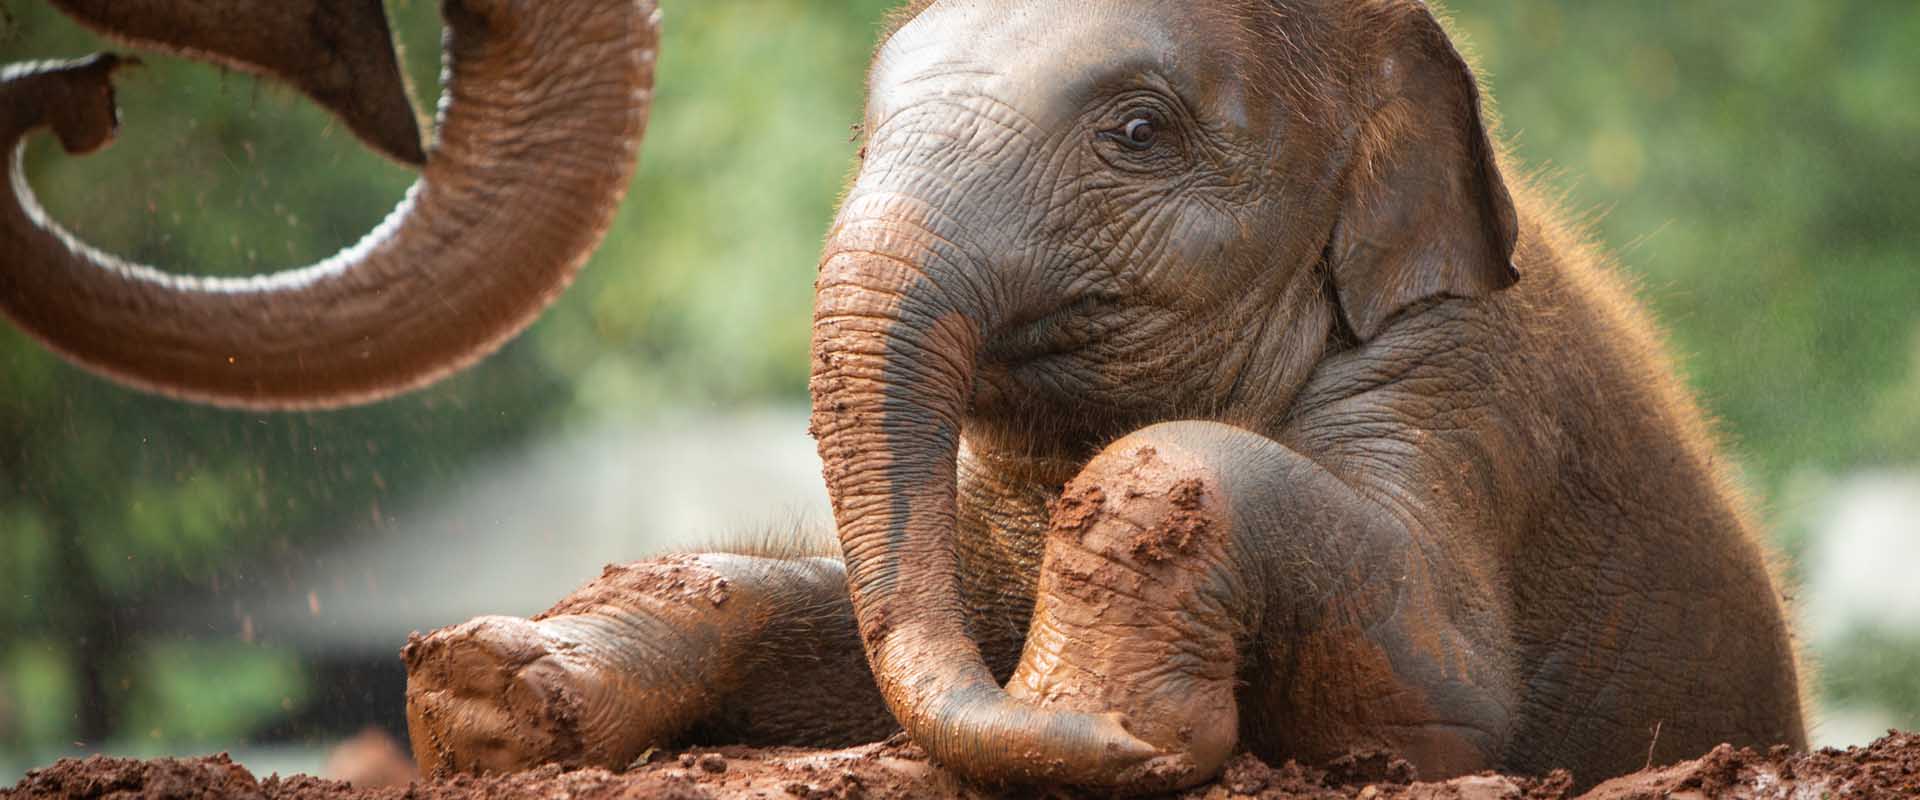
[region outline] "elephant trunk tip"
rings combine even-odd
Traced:
[[[1164,791],[1195,772],[1191,758],[1166,751],[1134,734],[1124,714],[1044,707],[1008,692],[994,681],[974,651],[972,658],[960,658],[938,644],[941,639],[916,625],[896,626],[882,622],[869,644],[875,648],[875,670],[885,697],[913,739],[943,765],[976,780],[994,783],[1050,783],[1105,787],[1115,792]]]
[[[1133,734],[1124,715],[1113,712],[1095,713],[1037,707],[998,690],[994,697],[974,697],[943,720],[932,720],[930,753],[954,769],[981,780],[1097,786],[1118,793],[1147,793],[1175,788],[1197,770],[1187,754],[1167,752]]]
[[[13,114],[4,134],[10,144],[41,125],[50,126],[65,152],[71,155],[87,155],[113,143],[119,128],[116,91],[111,78],[122,68],[139,65],[140,59],[104,51],[70,61],[38,62],[0,69],[0,99]]]

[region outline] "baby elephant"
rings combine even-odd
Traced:
[[[901,11],[871,67],[863,162],[828,236],[817,285],[812,374],[813,420],[837,521],[841,557],[681,556],[615,570],[539,620],[481,619],[410,644],[409,712],[420,762],[435,771],[509,768],[544,761],[622,765],[649,746],[684,741],[836,745],[904,731],[944,766],[981,781],[1073,784],[1144,793],[1204,782],[1236,751],[1315,762],[1374,747],[1398,751],[1427,779],[1491,769],[1536,773],[1566,767],[1582,785],[1718,745],[1805,745],[1795,652],[1765,553],[1703,423],[1622,281],[1504,162],[1484,123],[1475,78],[1426,6],[1413,0],[931,0]]]

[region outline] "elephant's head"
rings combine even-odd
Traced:
[[[1427,7],[1413,0],[1157,0],[1117,4],[1082,0],[932,1],[908,8],[883,43],[871,69],[863,161],[833,225],[819,269],[813,347],[813,414],[867,654],[889,706],[914,738],[945,762],[992,778],[1074,780],[1150,765],[1159,748],[1135,738],[1120,717],[1060,712],[1021,704],[996,684],[964,627],[955,574],[956,456],[964,432],[970,446],[1084,457],[1110,438],[1156,420],[1183,418],[1276,420],[1329,349],[1365,344],[1435,297],[1478,297],[1513,285],[1517,221],[1480,116],[1476,81]]]
[[[314,266],[246,279],[187,278],[124,262],[75,240],[42,213],[22,175],[23,137],[50,126],[69,152],[85,152],[110,142],[117,122],[109,75],[124,61],[108,55],[71,63],[22,65],[0,72],[0,152],[10,190],[0,197],[0,312],[59,353],[101,374],[160,393],[222,405],[253,408],[314,408],[371,401],[429,383],[486,355],[527,325],[568,283],[604,234],[631,178],[650,96],[658,22],[653,0],[444,0],[446,85],[434,142],[424,148],[390,40],[382,0],[54,0],[58,7],[105,34],[285,80],[340,116],[361,139],[398,161],[423,165],[421,178],[390,217],[356,245]]]

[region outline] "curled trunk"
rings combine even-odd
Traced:
[[[858,220],[859,199],[850,201],[824,258],[816,302],[812,377],[815,428],[848,568],[853,605],[870,664],[888,706],[912,737],[947,767],[987,780],[1103,782],[1149,763],[1157,749],[1129,733],[1118,715],[1043,709],[1017,701],[995,681],[967,632],[957,581],[954,543],[957,447],[973,386],[975,361],[987,319],[982,309],[939,288],[929,276],[929,253],[912,242],[928,239],[895,220]]]
[[[658,26],[653,0],[446,0],[446,83],[436,139],[419,179],[396,210],[363,240],[319,264],[266,276],[226,279],[177,276],[120,260],[77,241],[43,213],[22,176],[23,137],[50,125],[70,152],[84,152],[110,141],[114,124],[111,57],[10,69],[0,80],[0,147],[10,191],[0,201],[0,311],[53,350],[98,373],[158,393],[225,406],[270,409],[316,408],[368,402],[426,385],[485,356],[528,325],[562,291],[604,235],[631,178],[650,94]],[[404,135],[382,148],[406,160]],[[235,6],[234,15],[274,12],[249,4]],[[188,41],[170,45],[191,55],[208,55]],[[318,99],[359,96],[330,94],[302,83]],[[364,24],[349,16],[325,24]],[[63,7],[107,5],[64,0]]]

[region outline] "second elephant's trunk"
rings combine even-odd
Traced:
[[[899,202],[873,203],[894,212],[861,219],[859,198],[850,200],[826,250],[817,290],[812,371],[813,422],[849,572],[853,605],[870,664],[889,707],[916,742],[947,766],[986,780],[1104,782],[1154,758],[1156,749],[1127,732],[1119,716],[1040,709],[1013,699],[993,678],[967,629],[956,573],[956,458],[962,426],[973,392],[975,363],[992,312],[938,284],[950,260],[933,257],[930,242],[947,241],[898,216]],[[948,275],[951,286],[976,285]]]
[[[0,69],[0,314],[77,364],[127,384],[174,397],[248,409],[319,409],[370,402],[427,385],[482,358],[522,330],[566,287],[608,230],[633,174],[651,92],[659,23],[653,0],[446,0],[446,88],[435,144],[408,199],[360,242],[318,264],[265,276],[234,278],[182,276],[123,261],[79,242],[42,211],[23,177],[24,137],[50,127],[71,152],[94,150],[111,141],[117,122],[110,76],[121,60],[111,58]],[[292,41],[241,42],[208,34],[165,39],[168,48],[233,64],[266,58],[257,70],[284,76],[288,68],[345,56],[278,51],[346,35],[328,25],[379,18],[379,3],[104,3],[62,2],[96,24],[110,24],[131,39],[160,41],[156,32],[193,24],[225,30],[256,15],[276,20],[254,31],[263,37],[300,35]],[[382,140],[383,150],[407,160],[406,133]],[[332,87],[302,83],[315,97],[340,99]],[[207,54],[201,49],[216,38],[232,52]],[[355,120],[355,104],[340,111]]]

